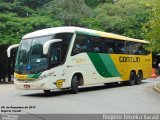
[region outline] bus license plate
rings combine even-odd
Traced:
[[[28,85],[24,85],[24,88],[30,88],[30,85],[26,84]]]

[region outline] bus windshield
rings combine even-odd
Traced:
[[[31,71],[35,71],[45,69],[47,68],[47,58],[44,54],[43,56],[43,44],[47,41],[51,39],[51,36],[46,36],[48,37],[41,37],[37,38],[29,39],[22,40],[18,50],[16,61],[15,68],[16,71],[19,71],[25,73]]]
[[[58,33],[53,35],[40,37],[27,39],[22,40],[19,47],[17,54],[15,68],[15,70],[17,73],[30,74],[44,71],[45,70],[50,66],[54,67],[63,63],[64,63],[70,43],[71,39],[72,39],[73,33]],[[50,53],[51,55],[48,56],[43,54],[43,47],[44,43],[52,39],[61,39],[63,40],[60,45],[61,46],[53,45],[52,45],[50,49]],[[50,56],[50,58],[48,57]],[[60,52],[61,51],[63,52]]]

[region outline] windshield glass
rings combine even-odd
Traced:
[[[72,39],[73,33],[59,33],[48,36],[38,37],[37,38],[25,39],[21,41],[17,54],[15,68],[15,72],[19,73],[20,74],[31,74],[44,71],[50,67],[54,67],[63,63],[64,63],[66,58],[67,52],[68,51],[71,39]],[[55,43],[50,47],[49,54],[45,55],[43,55],[43,46],[48,40],[52,40],[53,39],[62,39],[62,42],[58,43]]]
[[[19,47],[17,54],[16,62],[15,66],[15,70],[21,71],[26,69],[29,55],[31,43],[32,41],[32,39],[28,39],[26,40],[22,40]]]
[[[38,38],[34,38],[32,41],[31,52],[31,54],[28,66],[27,65],[27,69],[33,71],[31,70],[35,70],[40,69],[47,68],[47,59],[45,55],[43,55],[43,47],[44,43],[51,39],[50,37],[42,37]]]
[[[30,39],[22,40],[22,41],[19,48],[17,55],[15,67],[15,70],[20,72],[27,73],[30,71],[31,72],[36,72],[40,70],[48,68],[47,67],[47,57],[43,55],[43,46],[45,42],[51,39],[51,36],[45,36],[47,37],[42,37]]]

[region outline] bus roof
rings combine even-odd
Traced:
[[[79,33],[87,35],[96,36],[108,38],[122,40],[137,42],[145,43],[149,43],[148,41],[144,40],[137,39],[131,38],[124,36],[116,34],[105,32],[94,30],[83,28],[77,27],[67,26],[65,27],[56,27],[44,29],[29,33],[22,37],[24,38],[21,39],[25,39],[37,37],[51,35],[57,33],[66,32],[73,33],[77,32],[75,33]]]
[[[74,33],[75,31],[75,27],[52,27],[54,28],[49,28],[40,30],[33,32],[29,33],[22,37],[24,38],[21,39],[26,39],[31,38],[43,36],[52,35],[56,33],[65,32],[70,32]]]

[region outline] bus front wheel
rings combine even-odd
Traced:
[[[49,90],[43,90],[45,94],[50,95],[51,93],[51,91]]]
[[[78,92],[78,77],[77,76],[73,76],[71,83],[71,93],[73,94],[77,94]]]
[[[136,81],[136,76],[134,72],[131,72],[130,74],[130,78],[128,83],[129,83],[130,86],[134,85]]]

